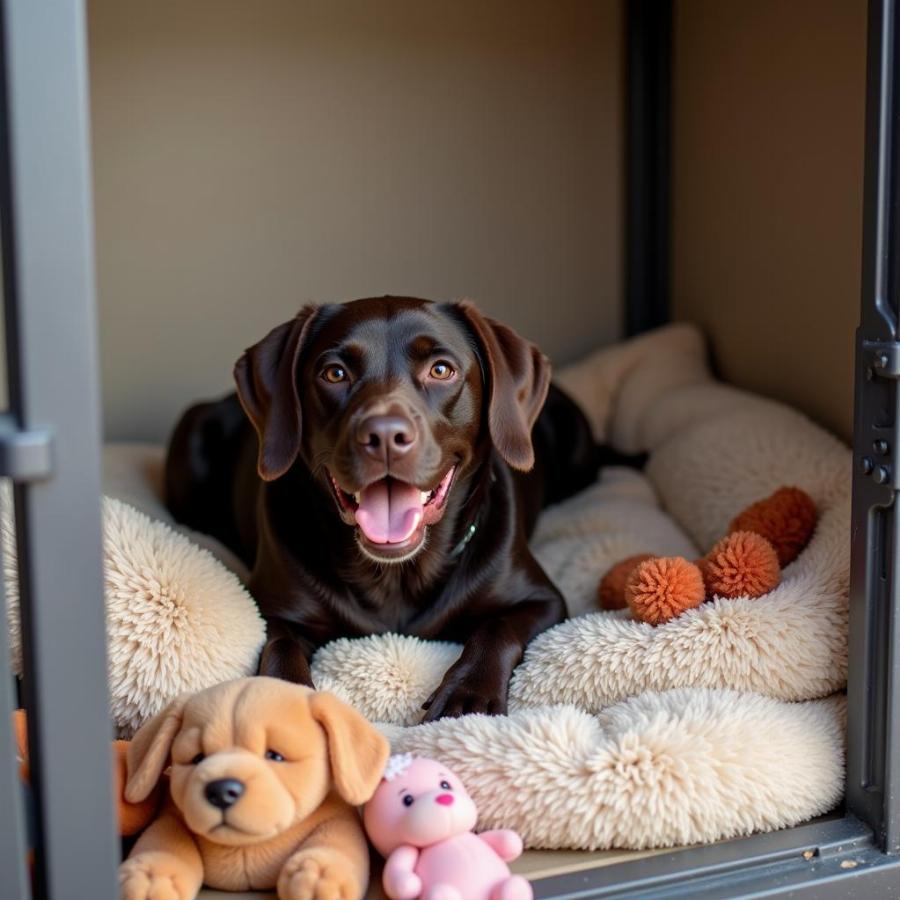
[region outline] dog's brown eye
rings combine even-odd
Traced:
[[[440,360],[432,365],[429,371],[430,377],[439,380],[448,380],[453,377],[455,371],[448,361]]]
[[[327,383],[336,384],[347,380],[347,372],[341,365],[328,365],[323,371],[321,376]]]
[[[414,797],[408,794],[403,797],[402,801],[404,806],[409,807],[414,804]]]
[[[205,755],[202,753],[198,753],[191,761],[190,765],[197,765],[205,759]]]
[[[270,749],[266,751],[265,755],[266,759],[277,762],[283,762],[285,757],[276,751]]]

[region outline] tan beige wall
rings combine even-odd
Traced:
[[[620,9],[617,0],[459,0],[450,4],[403,0],[91,0],[89,23],[102,357],[107,433],[114,438],[164,438],[176,414],[189,400],[229,389],[231,364],[242,349],[309,300],[332,301],[382,293],[405,293],[437,298],[472,295],[563,361],[619,333],[620,215]]]
[[[846,437],[851,431],[852,345],[859,304],[864,110],[865,0],[758,0],[752,4],[714,0],[679,0],[676,8],[674,114],[673,306],[676,317],[698,320],[710,333],[723,375],[738,384],[791,401]]]

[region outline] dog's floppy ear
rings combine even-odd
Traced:
[[[263,480],[270,481],[282,476],[295,461],[301,447],[301,406],[297,383],[297,366],[300,354],[318,308],[312,305],[305,307],[291,320],[276,327],[260,341],[245,351],[234,366],[234,377],[240,402],[258,434],[259,442],[258,471]]]
[[[129,745],[126,754],[126,769],[127,777],[124,794],[126,800],[130,803],[139,803],[148,797],[158,782],[166,765],[174,739],[181,727],[183,711],[189,695],[185,694],[172,701],[160,712],[148,721],[137,731]]]
[[[505,461],[516,470],[527,471],[534,466],[534,454],[531,437],[532,429],[546,398],[550,383],[551,369],[550,362],[536,346],[523,338],[510,328],[482,314],[471,301],[464,300],[453,306],[471,329],[478,342],[485,371],[486,389],[488,396],[488,423],[492,442]]]
[[[326,731],[332,776],[339,794],[345,801],[354,806],[361,805],[370,799],[381,779],[389,754],[389,743],[363,716],[328,692],[315,692],[310,697],[310,708],[312,716]]]

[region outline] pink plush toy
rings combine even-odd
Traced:
[[[403,755],[391,757],[382,780],[373,797],[364,808],[365,829],[375,848],[387,858],[383,878],[384,891],[391,900],[529,900],[534,896],[530,884],[523,876],[512,876],[506,863],[518,857],[523,847],[521,838],[512,830],[494,830],[475,835],[472,831],[478,818],[475,806],[456,774],[434,760]]]

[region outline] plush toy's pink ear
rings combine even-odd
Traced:
[[[534,454],[531,437],[532,429],[546,398],[550,386],[551,368],[549,360],[532,344],[505,325],[483,315],[471,301],[464,300],[453,307],[469,326],[479,345],[480,354],[485,368],[489,429],[493,444],[505,461],[516,470],[527,471],[534,466]]]
[[[298,360],[319,307],[307,305],[293,319],[276,327],[258,343],[247,349],[234,366],[234,375],[239,399],[257,433],[259,441],[258,471],[263,480],[270,481],[282,476],[294,463],[301,447],[302,413],[297,381]]]

